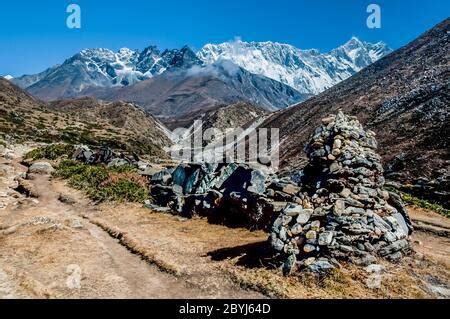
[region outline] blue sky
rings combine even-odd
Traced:
[[[365,41],[383,41],[393,48],[399,48],[450,15],[450,0],[324,0],[320,1],[286,0],[171,0],[157,1],[130,0],[124,1],[108,0],[18,0],[0,2],[0,74],[11,74],[15,76],[39,72],[52,65],[63,62],[66,58],[87,47],[107,47],[115,50],[124,47],[141,49],[154,43],[161,48],[177,48],[187,44],[197,50],[207,43],[219,43],[239,37],[246,41],[273,41],[287,43],[303,49],[316,48],[324,52],[344,43],[353,35]],[[71,3],[80,4],[82,11],[82,28],[78,30],[68,29],[66,25],[66,6]],[[380,4],[382,12],[382,29],[369,29],[366,25],[366,7],[372,3]]]

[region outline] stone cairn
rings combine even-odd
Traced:
[[[271,245],[283,262],[284,273],[306,268],[315,272],[326,272],[338,266],[338,260],[347,260],[359,265],[368,265],[374,263],[377,257],[383,257],[395,262],[411,249],[408,238],[412,230],[411,224],[400,198],[396,195],[383,190],[384,180],[380,156],[376,152],[377,145],[374,132],[364,130],[356,118],[339,112],[336,116],[332,115],[322,120],[322,125],[316,129],[305,149],[309,160],[308,165],[304,168],[300,183],[302,188],[298,196],[302,200],[295,203],[288,203],[273,224],[269,240]]]

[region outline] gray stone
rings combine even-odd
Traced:
[[[297,204],[292,203],[288,203],[284,209],[283,212],[285,215],[292,216],[299,216],[297,215],[303,211],[303,210],[302,206]]]
[[[222,187],[224,182],[235,172],[238,167],[238,165],[234,163],[232,163],[223,168],[219,177],[215,180],[213,185],[211,186],[217,188],[219,191]]]
[[[316,231],[316,232],[319,231],[320,227],[320,221],[316,220],[312,222],[311,223],[311,230]]]
[[[345,205],[344,201],[340,200],[337,200],[334,205],[334,214],[339,215],[343,215],[345,212]]]
[[[391,226],[381,217],[377,214],[374,214],[373,217],[373,222],[376,227],[377,227],[384,233],[392,230]]]
[[[266,177],[264,173],[259,170],[252,170],[251,173],[251,181],[250,179],[251,186],[248,187],[247,190],[255,193],[262,194],[264,193],[266,189],[265,185]]]
[[[369,273],[381,273],[385,268],[384,266],[377,264],[369,264],[371,265],[367,265],[367,267],[365,269],[366,272]]]
[[[303,230],[302,225],[297,223],[298,224],[296,224],[292,227],[290,231],[291,231],[291,233],[295,236],[301,233],[302,233]]]
[[[393,219],[394,217],[398,223],[403,231],[406,235],[409,234],[410,229],[409,228],[402,214],[398,213],[396,213],[392,215]]]
[[[340,245],[339,247],[339,251],[340,250],[346,253],[351,253],[355,250],[350,246],[344,245]]]
[[[370,289],[377,289],[381,288],[382,281],[382,277],[380,274],[376,273],[371,275],[366,279],[366,286]]]
[[[272,237],[271,240],[271,245],[274,249],[278,251],[282,251],[284,247],[285,243],[278,238],[274,237]]]
[[[404,240],[399,240],[387,246],[380,249],[379,254],[382,256],[392,255],[393,254],[408,247],[408,241],[403,239]]]
[[[374,255],[368,254],[367,253],[359,257],[353,257],[351,260],[353,263],[359,266],[367,266],[377,261],[376,257],[372,256]]]
[[[313,210],[311,209],[302,209],[299,213],[296,220],[297,222],[298,223],[302,225],[306,224],[309,220],[312,214],[313,214]]]
[[[295,255],[293,254],[291,254],[286,260],[283,265],[283,274],[286,275],[290,275],[293,270],[297,260]]]
[[[309,231],[305,234],[306,239],[311,239],[315,240],[317,238],[317,234],[316,231],[311,230]]]
[[[75,229],[83,229],[84,227],[82,223],[79,219],[73,219],[70,226]]]
[[[320,258],[308,266],[308,269],[313,272],[323,274],[329,273],[331,271],[336,268],[326,259],[322,258]]]
[[[279,234],[279,238],[284,242],[288,241],[287,240],[287,231],[285,227],[281,227]]]
[[[329,231],[327,231],[319,234],[318,243],[319,245],[324,246],[330,245],[332,241],[333,237],[333,232]]]
[[[35,162],[37,163],[33,163],[29,168],[29,173],[36,174],[48,175],[52,174],[55,170],[50,163],[46,162]]]
[[[306,244],[303,248],[303,251],[307,253],[310,253],[316,250],[316,247],[310,244]]]

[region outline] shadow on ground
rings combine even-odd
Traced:
[[[224,248],[212,251],[206,254],[214,261],[222,261],[228,259],[233,259],[238,258],[236,264],[236,265],[245,267],[250,268],[271,268],[275,266],[273,262],[274,258],[273,252],[270,247],[267,241],[258,242],[244,245]]]

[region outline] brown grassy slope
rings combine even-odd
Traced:
[[[122,102],[105,102],[91,98],[75,99],[56,101],[49,104],[50,108],[63,113],[70,114],[71,117],[84,122],[95,123],[113,126],[124,130],[135,137],[136,139],[145,143],[152,143],[159,146],[166,146],[170,144],[170,141],[166,134],[161,130],[162,124],[158,122],[155,118],[132,103]]]
[[[156,122],[150,120],[146,121],[140,111],[128,104],[116,104],[117,109],[108,113],[87,111],[88,105],[84,109],[80,107],[76,112],[71,113],[49,108],[47,104],[36,99],[7,80],[0,78],[0,133],[7,134],[20,141],[81,143],[93,146],[108,145],[112,147],[126,151],[134,151],[142,155],[167,156],[160,146],[167,145],[168,140],[159,135],[147,137],[137,131],[141,123],[141,132],[146,132],[146,128],[157,126]],[[127,120],[130,118],[139,119],[139,121],[134,122]],[[100,105],[101,101],[93,103]],[[134,125],[134,131],[130,127]]]
[[[376,131],[379,144],[379,151],[387,168],[397,156],[403,157],[403,166],[399,167],[404,179],[420,176],[429,176],[434,169],[443,168],[448,170],[449,160],[449,117],[450,113],[448,89],[449,81],[449,31],[450,19],[447,19],[411,43],[387,56],[350,78],[316,97],[287,110],[276,113],[264,123],[262,127],[280,127],[280,136],[283,143],[280,152],[282,167],[302,166],[305,158],[303,147],[308,138],[323,117],[330,113],[335,113],[340,109],[349,114],[356,115],[366,128]]]

